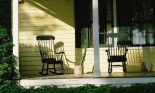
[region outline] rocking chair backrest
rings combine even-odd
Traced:
[[[125,33],[111,33],[107,35],[108,42],[107,40],[108,46],[108,55],[111,56],[126,56],[127,46],[127,34]]]
[[[36,38],[38,42],[38,45],[42,60],[46,59],[50,59],[55,58],[55,54],[54,43],[55,37],[50,35],[45,35],[43,36],[37,36]]]
[[[126,54],[128,50],[127,47],[127,45],[129,45],[127,41],[127,34],[123,33],[111,33],[107,35],[108,50],[106,50],[108,58],[107,60],[109,64],[108,65],[108,73],[111,74],[112,72],[112,67],[115,66],[122,66],[123,68],[123,72],[126,72],[126,64],[125,62],[127,61]],[[122,62],[122,65],[118,64],[119,65],[113,64],[113,62]]]

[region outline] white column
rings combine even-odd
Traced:
[[[98,0],[92,0],[92,4],[93,8],[92,6],[93,10],[93,38],[94,52],[94,77],[100,77],[101,75],[100,67],[99,52],[99,22],[98,7]]]
[[[117,22],[117,18],[116,5],[116,0],[113,0],[113,16],[114,22],[113,20],[114,24],[114,28],[113,29],[114,33],[117,33],[118,31]]]
[[[16,57],[17,64],[17,68],[19,71],[19,50],[18,45],[19,47],[18,42],[18,0],[12,0],[12,28],[13,42],[14,46],[13,49],[13,53]]]

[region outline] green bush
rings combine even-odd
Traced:
[[[6,80],[12,80],[15,75],[17,75],[15,68],[16,64],[15,57],[13,54],[13,45],[12,36],[9,36],[11,35],[7,33],[9,33],[6,28],[3,28],[5,27],[0,26],[0,84],[4,82],[6,82]]]
[[[43,86],[36,88],[35,87],[25,88],[19,85],[11,84],[9,84],[11,85],[2,89],[4,90],[0,90],[1,92],[2,93],[155,93],[155,83],[149,83],[145,84],[135,84],[128,86],[125,87],[121,86],[104,85],[98,86],[93,85],[89,84],[83,85],[84,86],[74,87],[68,87],[70,88],[65,87],[61,88],[57,86],[52,85],[50,86]]]

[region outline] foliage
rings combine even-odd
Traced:
[[[5,80],[9,80],[13,79],[14,76],[17,75],[15,69],[16,62],[15,60],[15,56],[13,54],[13,42],[11,37],[13,37],[9,35],[8,32],[4,27],[0,26],[0,82],[2,83],[7,81]]]
[[[103,85],[97,86],[89,84],[86,84],[82,86],[76,87],[60,87],[52,85],[50,86],[33,87],[26,88],[22,87],[24,86],[16,85],[12,83],[12,84],[9,85],[11,86],[6,87],[2,89],[3,88],[0,88],[1,93],[154,93],[155,91],[155,83],[138,84],[135,84],[128,86],[125,87],[121,86]]]
[[[87,40],[85,39],[83,47],[84,49],[83,48],[82,58],[80,64],[84,69],[84,63],[86,54],[87,48]]]

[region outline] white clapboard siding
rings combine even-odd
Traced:
[[[75,38],[74,19],[74,3],[73,1],[57,0],[39,0],[35,1],[29,0],[25,0],[24,4],[19,4],[19,53],[19,65],[21,77],[23,75],[38,75],[38,71],[41,70],[42,63],[41,63],[39,51],[37,45],[36,36],[39,35],[54,35],[56,39],[55,43],[59,42],[63,42],[64,44],[64,48],[66,57],[70,60],[74,62],[75,62]],[[64,60],[65,73],[73,73],[73,63],[68,63]]]

